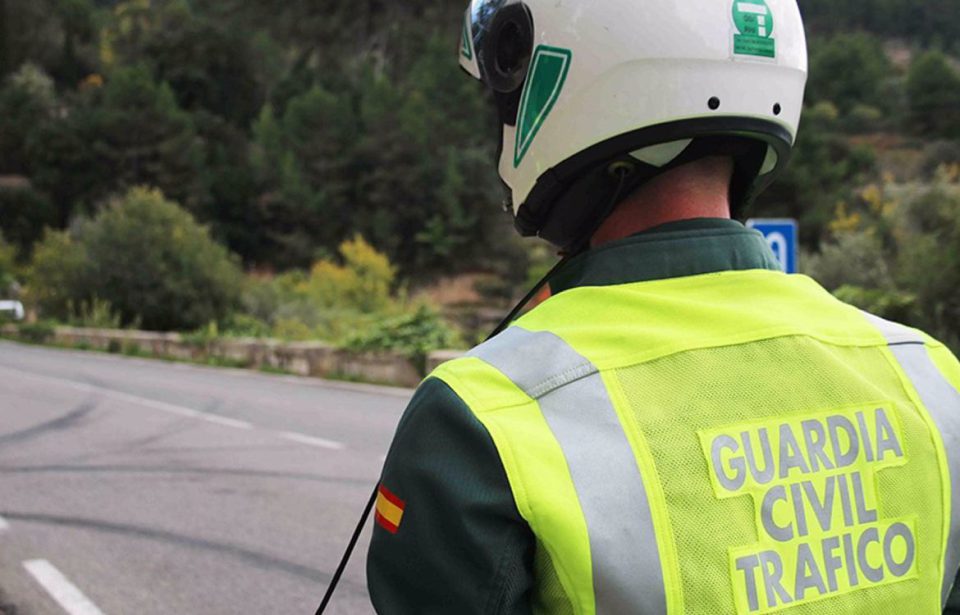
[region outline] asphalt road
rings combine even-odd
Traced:
[[[0,589],[21,615],[171,614],[312,613],[338,561],[341,551],[377,478],[391,437],[411,391],[184,365],[90,353],[47,349],[0,342]],[[372,614],[365,586],[365,555],[370,525],[345,576],[330,613]]]

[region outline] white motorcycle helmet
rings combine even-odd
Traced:
[[[567,250],[585,239],[607,215],[614,201],[663,171],[709,155],[729,155],[736,160],[730,201],[736,217],[786,167],[797,132],[807,74],[807,51],[803,24],[796,0],[473,0],[467,11],[460,48],[460,66],[491,89],[499,111],[502,131],[499,173],[510,193],[516,226],[523,236],[537,235]]]

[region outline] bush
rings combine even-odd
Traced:
[[[834,290],[844,286],[852,286],[866,288],[890,288],[893,283],[881,240],[875,232],[855,230],[838,234],[833,241],[825,244],[819,254],[814,254],[805,259],[807,274],[816,279],[827,289]]]
[[[270,326],[262,320],[248,314],[237,313],[230,316],[224,324],[223,331],[224,335],[228,337],[241,338],[264,338],[270,336]]]
[[[18,326],[19,336],[22,339],[30,343],[41,344],[48,342],[54,335],[55,331],[55,325],[48,321],[41,321],[34,323],[22,324]]]
[[[858,104],[851,109],[843,125],[844,129],[849,132],[858,133],[872,132],[880,128],[884,118],[883,112],[878,108],[871,106],[862,104]]]
[[[365,351],[397,351],[410,358],[421,372],[425,371],[426,358],[429,352],[435,350],[461,347],[463,343],[459,334],[443,321],[439,314],[428,306],[421,304],[413,311],[380,321],[365,330],[356,332],[346,340],[346,346],[352,350]]]
[[[68,232],[51,232],[36,249],[31,278],[31,295],[47,315],[69,320],[73,307],[98,299],[108,302],[119,315],[124,326],[136,323],[151,330],[190,330],[227,317],[239,304],[242,275],[234,257],[210,238],[209,233],[186,212],[155,190],[137,188],[110,202],[93,220],[81,220]]]
[[[849,211],[845,206],[837,209],[837,217],[831,225],[833,238],[825,243],[821,254],[810,259],[809,272],[842,299],[864,309],[923,329],[960,352],[960,209],[960,187],[942,178],[932,186],[896,185],[875,186],[865,189]]]
[[[73,239],[70,233],[63,231],[54,231],[48,230],[45,234],[43,240],[35,247],[34,254],[27,281],[27,297],[30,303],[37,305],[47,316],[65,320],[69,319],[75,300],[86,300],[84,285],[88,269],[84,246]]]
[[[340,245],[339,250],[343,264],[338,264],[329,260],[318,261],[313,267],[309,278],[306,282],[305,289],[318,305],[330,307],[343,307],[353,309],[363,313],[372,313],[383,309],[389,304],[391,287],[394,281],[396,272],[385,255],[377,251],[358,235]]]
[[[107,301],[94,297],[89,301],[83,301],[77,306],[73,306],[72,300],[69,304],[71,315],[69,321],[70,326],[104,329],[117,329],[121,327],[122,321],[120,314],[116,312],[111,304]]]
[[[925,178],[930,179],[934,179],[939,171],[944,167],[948,168],[960,165],[960,142],[956,141],[935,141],[927,146],[924,151],[924,160],[922,164],[922,172]]]
[[[834,293],[837,298],[841,300],[878,316],[900,322],[911,320],[916,309],[916,297],[909,293],[894,290],[872,289],[849,285],[845,285],[838,288]]]
[[[309,273],[295,270],[273,278],[249,277],[243,295],[243,307],[252,317],[269,325],[275,337],[292,340],[321,339],[332,342],[340,342],[356,330],[370,326],[379,320],[402,312],[404,300],[391,293],[397,271],[386,256],[372,247],[360,235],[339,245],[339,260],[323,259],[315,263]]]

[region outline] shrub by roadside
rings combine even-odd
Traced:
[[[420,305],[412,312],[398,315],[375,324],[348,337],[345,346],[351,350],[362,351],[390,350],[399,352],[411,360],[421,373],[425,373],[427,356],[433,350],[459,348],[463,346],[463,342],[459,334],[443,321],[438,313],[425,305]]]
[[[831,236],[819,253],[807,259],[806,272],[843,300],[881,316],[923,329],[949,346],[956,352],[960,351],[960,207],[960,171],[943,167],[936,183],[929,185],[885,183],[864,188],[854,201],[838,206],[835,218],[830,224]]]
[[[29,279],[30,299],[43,310],[45,316],[67,321],[75,317],[83,304],[95,309],[98,301],[107,302],[124,325],[138,324],[150,330],[189,330],[226,317],[239,303],[243,276],[235,258],[211,238],[206,228],[199,225],[187,212],[155,190],[135,187],[121,197],[114,199],[94,217],[78,219],[68,231],[49,231],[36,249]]]

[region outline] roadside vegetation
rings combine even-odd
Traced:
[[[0,3],[0,298],[20,298],[40,323],[178,331],[203,338],[269,337],[292,341],[321,340],[350,349],[397,349],[419,360],[432,348],[473,344],[488,324],[460,309],[498,311],[554,259],[548,249],[517,239],[498,206],[502,192],[492,163],[497,149],[494,117],[478,86],[460,74],[453,51],[462,17],[463,3],[414,1],[381,5],[224,0],[38,0]],[[960,161],[960,14],[945,3],[878,0],[846,3],[806,0],[801,3],[810,35],[810,82],[796,155],[786,175],[756,204],[755,215],[796,217],[801,223],[804,269],[844,300],[931,331],[960,351]],[[430,290],[449,280],[477,280],[469,292],[442,299]]]

